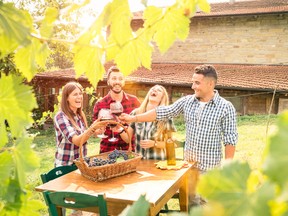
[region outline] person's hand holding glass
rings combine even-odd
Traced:
[[[121,115],[123,111],[123,107],[121,103],[119,102],[114,102],[110,104],[110,111],[113,116],[113,118],[115,121],[119,121],[117,117]],[[112,138],[109,139],[110,142],[114,142],[118,140],[118,139],[114,137],[114,133],[113,128],[117,130],[118,128],[116,129],[115,127],[118,125],[114,124],[110,124],[110,126],[112,133]]]
[[[98,114],[98,120],[99,118],[101,122],[102,121],[113,120],[113,116],[111,114],[109,109],[101,109]],[[103,133],[101,134],[96,135],[100,138],[107,138],[108,136]]]

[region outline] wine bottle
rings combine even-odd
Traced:
[[[166,151],[167,165],[176,165],[175,149],[175,145],[173,140],[172,139],[172,133],[171,131],[167,131],[166,147]]]

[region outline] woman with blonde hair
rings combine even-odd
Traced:
[[[130,124],[127,130],[130,136],[130,138],[134,132],[135,136],[136,152],[142,154],[145,159],[166,160],[165,146],[164,135],[166,131],[176,131],[172,118],[165,121],[143,122],[135,122]],[[131,115],[139,114],[155,108],[162,105],[169,105],[169,100],[168,93],[164,87],[160,85],[155,85],[150,89],[145,98],[141,104],[140,107],[132,111]],[[128,142],[128,137],[124,130],[121,132],[122,139]]]
[[[69,82],[63,87],[62,91],[62,95],[60,105],[61,108],[55,116],[54,119],[54,126],[56,134],[56,144],[55,163],[55,167],[73,164],[73,160],[78,158],[80,153],[79,150],[80,141],[84,142],[82,150],[83,150],[83,156],[87,156],[87,141],[92,134],[95,133],[95,135],[102,133],[104,127],[95,128],[88,130],[87,120],[85,115],[83,111],[83,87],[79,83],[75,82]],[[96,124],[96,120],[91,126],[92,128]]]

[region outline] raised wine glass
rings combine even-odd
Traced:
[[[120,116],[121,115],[123,111],[123,107],[121,103],[119,102],[112,102],[110,105],[110,109],[111,113],[117,116]]]
[[[114,119],[113,118],[113,117],[110,112],[110,109],[100,109],[99,113],[98,114],[98,118],[101,118],[100,121],[105,121]],[[102,134],[98,134],[97,137],[102,138],[107,138],[108,136],[104,134],[104,131]]]
[[[112,102],[110,105],[110,110],[111,114],[118,116],[120,116],[121,115],[123,111],[123,107],[121,103],[119,102]],[[112,124],[114,125],[110,124],[110,127],[112,132],[112,136],[109,140],[110,142],[114,142],[118,140],[118,139],[114,137],[114,131],[113,133],[112,128],[116,126],[117,125]],[[117,117],[113,118],[117,121]]]

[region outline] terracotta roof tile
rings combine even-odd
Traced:
[[[276,86],[278,90],[288,90],[288,66],[279,66],[251,65],[226,65],[214,64],[215,67],[218,73],[218,82],[217,86],[223,88],[255,89],[261,90],[268,89],[273,90]],[[145,69],[140,69],[135,72],[129,76],[129,79],[140,82],[163,83],[167,84],[168,83],[175,85],[191,85],[191,80],[194,69],[198,64],[152,64],[152,71]]]
[[[277,90],[288,91],[288,66],[268,65],[250,65],[220,64],[214,64],[215,67],[218,73],[218,82],[217,86],[221,88],[261,90],[274,90],[277,86]],[[141,68],[131,74],[126,78],[127,82],[131,81],[141,83],[153,84],[157,83],[161,84],[172,85],[191,86],[191,80],[194,69],[198,64],[164,64],[161,63],[157,64],[152,64],[152,69],[151,71],[145,68]],[[37,78],[48,79],[54,78],[59,79],[74,79],[75,74],[73,69],[67,69],[58,71],[41,73],[36,75]],[[83,75],[80,79],[86,79]]]

